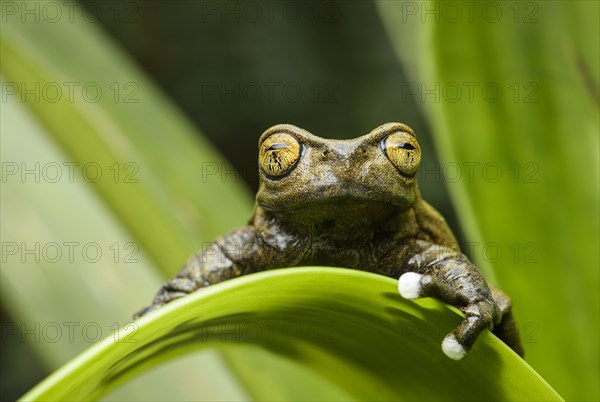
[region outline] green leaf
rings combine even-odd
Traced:
[[[420,91],[416,95],[428,117],[437,141],[443,166],[461,169],[463,177],[448,184],[469,240],[476,263],[510,295],[525,344],[527,361],[568,399],[598,400],[599,356],[599,236],[598,158],[599,16],[599,2],[484,2],[470,15],[464,7],[461,19],[442,2],[413,3],[418,9],[407,14],[406,4],[380,2],[381,14],[399,56],[409,66]],[[426,15],[423,9],[438,10]]]
[[[158,362],[189,351],[208,348],[229,349],[234,356],[238,349],[261,348],[318,373],[341,391],[337,397],[364,400],[429,400],[433,399],[560,400],[559,396],[521,359],[504,344],[487,332],[463,361],[456,362],[445,357],[439,347],[445,332],[460,322],[460,314],[431,298],[415,302],[402,299],[397,293],[395,280],[377,275],[348,269],[310,267],[268,271],[217,284],[172,303],[126,328],[91,348],[47,379],[25,396],[23,400],[84,400],[97,398],[132,375]],[[312,389],[302,389],[303,398],[319,398]]]
[[[32,347],[51,371],[132,318],[131,314],[149,302],[165,276],[171,276],[191,254],[205,242],[246,220],[251,210],[251,198],[225,162],[145,76],[103,34],[95,24],[83,20],[80,11],[56,21],[23,17],[6,12],[2,17],[0,72],[2,81],[2,154],[3,170],[1,211],[3,248],[3,255],[1,288],[2,304],[14,321],[5,328],[20,342]],[[134,398],[189,399],[200,395],[208,399],[242,399],[247,398],[220,355],[207,353],[155,371],[136,382],[137,389],[120,391],[111,397],[125,401]],[[185,384],[180,375],[202,365],[213,367],[193,384]],[[21,10],[30,6],[23,2],[7,2],[2,12],[14,6]],[[70,15],[66,4],[49,2],[65,16]],[[30,7],[46,7],[42,1]],[[169,383],[173,388],[164,387],[159,380]],[[63,255],[55,259],[57,250]]]
[[[148,254],[168,277],[172,275],[202,241],[209,241],[224,231],[235,227],[250,214],[250,198],[232,169],[167,100],[160,96],[151,82],[138,70],[90,24],[78,19],[72,24],[67,18],[56,22],[36,23],[35,19],[22,20],[16,16],[8,17],[3,27],[1,42],[3,56],[0,65],[4,78],[5,97],[24,103],[73,162],[78,163],[76,171],[82,170],[102,201],[110,206],[115,215],[142,244]],[[72,49],[83,49],[84,54]]]

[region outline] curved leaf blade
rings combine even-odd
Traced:
[[[483,335],[465,360],[457,362],[445,357],[439,347],[443,336],[461,320],[460,314],[430,298],[415,302],[402,299],[397,293],[395,280],[378,275],[348,269],[308,267],[268,271],[223,282],[171,303],[155,313],[144,317],[134,326],[121,330],[116,336],[99,343],[56,372],[23,397],[24,400],[68,400],[97,398],[132,375],[163,360],[190,350],[213,348],[228,350],[231,354],[250,345],[291,360],[317,373],[353,399],[395,400],[399,399],[420,400],[445,399],[562,400],[525,362],[490,334]]]

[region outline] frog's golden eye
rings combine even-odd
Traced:
[[[420,147],[415,137],[408,133],[400,131],[391,134],[384,139],[381,144],[385,154],[395,167],[405,176],[413,176],[418,169],[420,162],[421,154]]]
[[[301,143],[292,135],[285,133],[278,133],[272,135],[265,139],[261,145],[259,152],[259,164],[263,171],[269,176],[273,178],[278,178],[283,176],[290,172],[296,165],[301,155],[302,149]]]

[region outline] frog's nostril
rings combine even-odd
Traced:
[[[358,147],[354,153],[354,156],[362,159],[368,157],[368,155],[369,151],[368,151],[367,147],[361,146],[359,147]]]

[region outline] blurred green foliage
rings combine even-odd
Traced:
[[[460,219],[466,230],[463,245],[499,243],[505,258],[493,262],[471,246],[470,256],[513,297],[516,313],[523,326],[529,362],[567,399],[598,399],[598,150],[599,14],[597,2],[484,2],[470,21],[465,7],[458,22],[452,5],[430,2],[282,2],[270,16],[266,2],[208,1],[84,1],[85,9],[75,6],[76,25],[85,25],[76,41],[71,41],[72,20],[49,21],[41,10],[53,1],[37,2],[41,12],[22,16],[23,2],[2,2],[2,57],[0,69],[4,82],[99,82],[108,96],[100,102],[20,102],[2,86],[2,161],[97,161],[100,154],[106,163],[135,161],[140,165],[141,185],[125,186],[80,182],[73,185],[8,184],[2,183],[2,241],[97,241],[140,242],[143,259],[134,267],[105,262],[87,271],[71,264],[4,264],[2,270],[2,308],[14,321],[2,321],[3,330],[16,324],[57,321],[100,322],[105,330],[115,321],[124,322],[155,290],[163,272],[170,273],[205,240],[248,219],[250,198],[235,180],[214,181],[215,188],[203,183],[202,160],[221,165],[221,160],[182,117],[124,57],[98,36],[101,24],[151,76],[240,172],[250,188],[256,188],[256,140],[264,129],[280,121],[296,124],[326,138],[357,137],[385,121],[405,121],[418,132],[425,156],[421,185],[423,196],[444,214],[456,231],[459,227],[445,192],[444,173],[436,173],[431,167],[470,163],[499,163],[506,178],[519,172],[518,181],[459,180],[448,184]],[[21,342],[19,335],[3,337],[2,398],[15,399],[40,378],[23,379],[13,362],[32,345],[50,371],[80,352],[88,343]],[[216,373],[202,378],[199,387],[218,384],[232,392],[209,394],[226,399],[245,398],[242,385],[224,380],[236,365],[212,354],[171,370],[173,385],[179,380],[174,372],[210,362]],[[500,100],[455,98],[455,83],[483,84],[492,82],[504,90]],[[161,387],[151,388],[157,377],[166,380],[169,369],[141,379],[148,394],[160,398]],[[122,102],[136,83],[138,104]],[[436,165],[429,129],[434,133],[441,165]],[[140,395],[134,391],[113,396],[126,400]],[[250,4],[258,5],[262,17],[254,20]],[[165,213],[173,214],[161,223],[151,217]],[[194,388],[181,386],[178,391],[194,396]],[[528,263],[522,259],[533,251],[538,260]],[[536,182],[524,182],[533,171]],[[116,81],[120,95],[109,88]],[[131,144],[118,139],[124,133]]]

